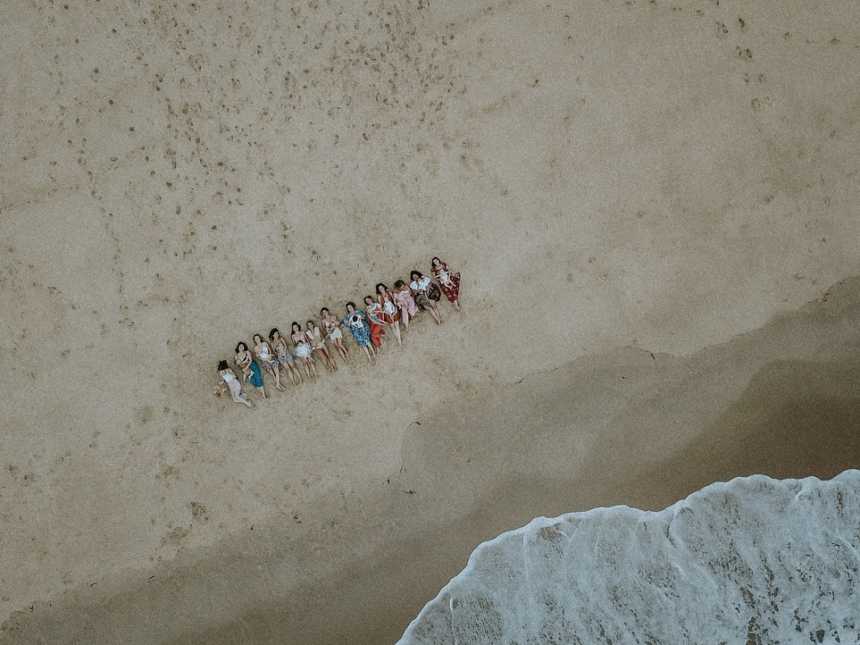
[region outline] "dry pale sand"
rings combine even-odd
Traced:
[[[11,0],[0,5],[0,413],[0,643],[390,643],[480,541],[537,516],[620,502],[656,509],[711,481],[749,473],[828,476],[860,462],[860,280],[860,92],[860,4],[855,2],[623,1],[545,2],[187,2]],[[364,294],[378,279],[392,281],[438,252],[463,272],[464,314],[443,306],[444,326],[424,320],[373,369],[357,365],[247,410],[212,397],[215,364],[239,339]]]

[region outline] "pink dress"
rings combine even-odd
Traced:
[[[395,302],[401,310],[404,310],[411,317],[415,316],[418,310],[418,308],[409,288],[402,288],[404,289],[397,290],[393,292],[393,297]]]

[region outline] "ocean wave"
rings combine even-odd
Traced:
[[[448,583],[405,630],[400,645],[437,644],[637,644],[648,645],[693,643],[762,645],[772,643],[860,643],[860,470],[848,470],[831,480],[777,480],[758,475],[710,485],[658,513],[623,507],[603,508],[551,518],[540,517],[475,548],[466,568]]]

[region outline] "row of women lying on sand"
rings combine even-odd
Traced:
[[[267,398],[263,378],[263,369],[270,374],[278,391],[286,390],[281,381],[282,371],[293,385],[318,378],[317,361],[321,361],[330,372],[338,369],[336,357],[348,362],[351,352],[344,342],[343,328],[348,329],[356,344],[365,355],[370,364],[375,364],[386,330],[390,330],[398,344],[402,345],[401,324],[406,329],[419,310],[429,311],[437,325],[442,322],[436,303],[443,292],[454,308],[459,310],[460,273],[450,272],[447,264],[435,256],[431,262],[431,277],[413,269],[408,286],[403,280],[397,280],[392,291],[383,283],[376,284],[376,297],[368,295],[364,299],[365,309],[360,309],[352,302],[345,303],[346,315],[341,319],[325,307],[320,310],[319,321],[308,320],[304,329],[300,323],[293,321],[288,340],[276,327],[270,330],[267,342],[261,334],[253,335],[253,348],[249,349],[245,342],[239,342],[235,349],[235,365],[242,376],[241,381],[225,359],[218,362],[219,384],[217,395],[228,392],[234,402],[253,407],[242,387],[249,382],[262,398]]]

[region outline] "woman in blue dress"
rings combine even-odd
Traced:
[[[249,382],[256,388],[258,392],[263,398],[267,398],[264,386],[262,374],[261,370],[259,366],[245,343],[241,341],[237,345],[235,350],[236,352],[235,361],[237,366],[242,372],[244,382]]]
[[[371,344],[370,331],[366,315],[362,310],[356,309],[354,302],[348,302],[346,305],[347,316],[343,318],[342,322],[350,331],[358,346],[363,350],[367,357],[370,364],[375,363],[376,348]]]

